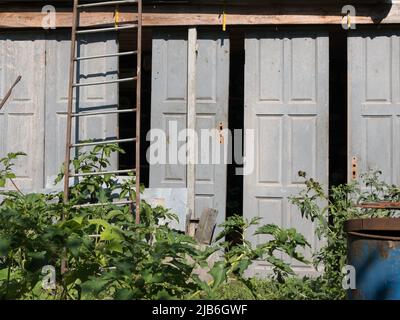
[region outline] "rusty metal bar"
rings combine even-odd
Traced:
[[[77,6],[78,4],[78,0],[74,0],[73,7],[73,22],[71,36],[71,42],[70,61],[68,93],[67,118],[66,148],[65,160],[64,165],[64,203],[68,203],[69,193],[69,166],[71,151],[70,147],[71,143],[72,129],[72,117],[71,117],[73,105],[73,87],[74,77],[75,73],[74,62],[76,47],[76,32],[78,21],[77,22],[78,14]],[[62,214],[62,220],[64,217],[62,212]]]
[[[69,181],[70,177],[79,177],[97,175],[127,173],[136,172],[136,199],[130,196],[131,200],[107,203],[85,204],[73,206],[73,208],[78,208],[93,207],[109,205],[124,205],[129,204],[132,210],[134,202],[136,205],[136,222],[140,223],[140,157],[141,121],[140,117],[141,101],[141,79],[142,37],[142,0],[130,1],[113,1],[113,4],[130,3],[134,2],[138,4],[138,24],[118,26],[111,28],[77,30],[79,25],[78,8],[93,7],[106,4],[102,3],[83,5],[79,7],[78,0],[74,0],[73,20],[73,24],[71,40],[71,48],[70,67],[67,118],[67,127],[66,150],[64,169],[65,174],[64,187],[64,202],[67,203],[69,199]],[[71,173],[69,170],[70,165],[71,149],[75,147],[79,147],[101,145],[113,143],[123,143],[126,142],[136,142],[136,168],[132,169],[111,171],[83,173]],[[87,112],[73,112],[73,89],[76,87],[98,85],[133,81],[136,80],[137,105],[136,108],[123,110],[110,110]],[[109,140],[105,140],[89,142],[71,143],[72,135],[72,121],[73,117],[88,116],[102,114],[112,114],[127,113],[130,112],[136,112],[136,137],[127,139]],[[135,53],[137,57],[137,73],[136,77],[106,81],[87,83],[74,83],[76,61],[119,56],[135,55]],[[107,31],[116,31],[137,28],[137,50],[127,52],[78,57],[75,56],[77,35],[79,34],[100,32]]]
[[[106,32],[115,31],[131,29],[135,29],[138,28],[138,24],[131,24],[129,25],[124,25],[116,27],[104,28],[93,29],[81,30],[76,31],[77,34],[88,34]]]
[[[364,209],[379,209],[396,210],[400,210],[400,202],[382,201],[378,202],[363,203],[356,206]]]
[[[90,142],[80,143],[71,144],[69,147],[78,147],[91,146],[102,145],[118,143],[132,142],[136,141],[136,138],[128,138],[126,139],[107,140],[106,140]]]
[[[129,200],[126,201],[111,202],[105,203],[101,203],[89,204],[77,205],[73,206],[74,209],[85,208],[93,207],[97,207],[111,205],[123,205],[135,203],[133,201]]]
[[[83,83],[74,83],[73,86],[74,87],[93,86],[96,85],[103,85],[117,83],[127,82],[132,81],[134,81],[138,78],[136,77],[132,77],[130,78],[118,79],[114,80],[104,81],[95,82]]]
[[[15,87],[20,81],[22,77],[20,76],[19,75],[11,87],[8,91],[3,99],[0,103],[0,111],[5,104],[11,95],[13,90]]]
[[[141,84],[142,46],[142,0],[138,0],[138,18],[137,41],[137,70],[136,93],[136,107],[137,111],[136,116],[136,163],[136,182],[135,180],[136,188],[136,213],[135,220],[136,224],[140,224],[140,172],[141,158],[140,154],[141,148],[141,90]]]
[[[86,60],[102,58],[113,57],[118,57],[122,56],[133,55],[137,53],[136,51],[130,51],[126,52],[115,53],[100,55],[86,56],[78,57],[73,60],[77,61]]]
[[[70,116],[74,117],[89,116],[95,115],[114,114],[119,114],[136,112],[136,109],[122,109],[120,110],[106,110],[104,111],[88,112],[74,113]]]
[[[100,2],[85,4],[78,5],[79,10],[80,9],[85,8],[98,7],[110,5],[130,4],[138,3],[138,0],[120,0],[118,1],[114,1]]]
[[[125,170],[106,171],[98,172],[80,173],[78,173],[70,174],[70,177],[78,177],[95,176],[111,174],[131,173],[133,173],[137,170],[133,169],[127,169]]]

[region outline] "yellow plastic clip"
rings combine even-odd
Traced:
[[[347,28],[350,29],[351,27],[351,22],[350,11],[348,11],[347,14]]]
[[[226,29],[226,14],[224,9],[222,19],[222,29],[225,33]]]
[[[119,8],[118,4],[115,8],[114,19],[115,24],[115,28],[118,28],[119,18]]]

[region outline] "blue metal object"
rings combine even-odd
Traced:
[[[391,231],[386,228],[372,228],[371,225],[367,228],[360,228],[354,231],[347,229],[348,235],[348,264],[354,267],[356,272],[355,276],[356,289],[348,289],[348,298],[354,300],[400,300],[400,238],[398,235],[398,230],[393,230],[393,223],[390,227]],[[384,219],[388,222],[391,221]]]

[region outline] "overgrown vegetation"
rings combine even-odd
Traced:
[[[343,278],[342,269],[346,262],[347,238],[344,229],[344,224],[347,220],[356,218],[377,217],[388,217],[392,216],[396,213],[391,210],[361,209],[358,205],[365,202],[390,201],[400,201],[400,188],[394,185],[389,185],[380,179],[381,172],[377,171],[371,171],[361,176],[361,182],[354,181],[351,183],[332,187],[329,192],[325,191],[323,186],[311,178],[307,180],[305,172],[299,172],[300,176],[304,177],[306,188],[297,196],[291,198],[292,203],[300,209],[302,216],[316,223],[316,234],[324,243],[321,249],[315,253],[313,263],[316,268],[323,267],[324,271],[323,276],[318,279],[326,297],[330,299],[343,299],[345,296],[345,292],[342,288],[342,280]]]
[[[255,248],[245,238],[241,245],[233,247],[223,242],[201,249],[193,239],[173,230],[160,221],[176,219],[175,215],[162,207],[152,208],[145,202],[141,203],[141,224],[135,225],[130,206],[119,206],[111,204],[96,206],[85,206],[84,204],[102,204],[135,196],[134,177],[129,177],[122,182],[113,174],[93,175],[89,174],[81,178],[70,190],[71,200],[67,205],[62,202],[62,193],[46,194],[25,194],[19,190],[0,192],[4,199],[0,206],[0,298],[5,299],[148,299],[217,298],[222,287],[232,281],[240,282],[252,293],[253,299],[258,297],[251,282],[243,275],[253,259],[264,259],[273,265],[275,279],[281,282],[288,275],[293,273],[288,264],[273,255],[277,252],[283,252],[296,259],[306,262],[298,250],[308,245],[303,237],[293,229],[285,230],[273,225],[260,226],[256,233],[269,235],[271,240]],[[83,173],[100,172],[109,166],[109,159],[112,153],[124,151],[113,145],[93,148],[90,152],[80,152],[73,164],[75,172]],[[3,165],[0,181],[4,187],[6,181],[16,177],[12,172],[13,161],[24,154],[9,154],[0,161]],[[201,278],[195,270],[201,267],[205,268],[207,259],[213,252],[220,252],[226,248],[230,250],[209,269],[210,281]],[[258,223],[257,219],[247,222],[236,216],[225,223],[225,229],[219,239],[234,230],[243,230]],[[65,271],[61,272],[62,261],[65,261]],[[64,179],[61,172],[56,181]]]
[[[4,187],[9,180],[15,191],[0,191],[0,195],[4,199],[0,205],[0,299],[9,299],[342,299],[345,295],[342,286],[342,268],[346,262],[346,235],[343,228],[345,220],[361,217],[392,216],[395,212],[386,210],[368,210],[357,207],[360,202],[387,200],[400,202],[400,188],[381,182],[380,172],[370,172],[364,176],[360,184],[356,182],[333,187],[328,193],[317,181],[307,178],[304,172],[299,173],[305,180],[305,190],[290,199],[300,210],[303,217],[315,222],[317,235],[325,244],[314,255],[312,262],[307,261],[301,253],[309,245],[303,236],[294,229],[284,229],[272,224],[260,225],[260,219],[246,220],[239,216],[230,217],[223,225],[223,231],[217,238],[218,242],[211,246],[201,247],[191,238],[169,227],[167,222],[177,218],[170,211],[161,207],[152,208],[144,200],[141,204],[141,224],[135,224],[130,206],[113,205],[111,202],[135,197],[135,176],[129,176],[122,180],[111,174],[93,175],[89,173],[104,171],[110,164],[109,159],[113,153],[124,152],[117,145],[109,145],[95,148],[87,152],[80,152],[72,164],[75,172],[88,173],[70,188],[71,200],[67,205],[63,203],[62,193],[42,194],[36,193],[24,194],[14,181],[15,175],[12,170],[16,159],[26,154],[13,152],[0,160],[0,187]],[[285,260],[281,259],[279,253],[324,270],[323,275],[317,278],[298,278]],[[272,275],[265,280],[245,278],[245,272],[255,260],[265,260],[272,266]],[[250,227],[255,227],[255,235],[266,235],[268,240],[256,247],[244,237]],[[212,254],[219,254],[220,258],[210,268],[207,262]],[[209,279],[199,276],[200,267],[208,270]],[[221,240],[231,238],[239,239],[236,244]],[[98,204],[111,203],[98,206],[86,206],[86,204]],[[61,172],[56,181],[61,181],[64,176]],[[66,268],[61,272],[63,260]]]

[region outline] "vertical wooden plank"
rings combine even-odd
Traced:
[[[195,132],[196,128],[196,80],[197,36],[197,29],[195,28],[189,28],[188,33],[188,54],[187,83],[188,81],[187,90],[187,128],[190,133]],[[187,170],[188,213],[193,219],[195,216],[195,188],[196,170],[195,163],[197,147],[193,136],[188,135]],[[195,235],[191,229],[188,234]]]

